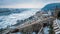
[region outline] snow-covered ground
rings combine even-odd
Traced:
[[[0,29],[2,28],[6,28],[9,24],[9,26],[13,25],[17,23],[16,21],[18,20],[22,20],[23,18],[23,20],[33,15],[38,11],[36,10],[27,10],[29,11],[25,11],[21,13],[19,13],[11,14],[7,16],[0,16]]]

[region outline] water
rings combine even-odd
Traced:
[[[44,34],[49,34],[49,26],[48,28],[47,26],[43,28]]]
[[[9,15],[0,16],[0,29],[3,28],[7,28],[5,27],[10,26],[18,23],[15,21],[19,20],[23,20],[33,15],[38,11],[34,10],[26,10],[26,11],[19,13],[12,13]]]
[[[16,32],[18,33],[13,33],[16,34],[24,34],[20,32]],[[36,34],[34,31],[32,34]]]

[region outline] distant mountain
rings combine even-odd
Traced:
[[[52,3],[50,4],[49,4],[42,8],[42,10],[46,11],[50,10],[54,10],[56,7],[59,8],[60,8],[60,3]]]

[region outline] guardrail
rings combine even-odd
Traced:
[[[42,34],[43,27],[39,30],[38,34]]]

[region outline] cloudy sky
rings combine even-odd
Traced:
[[[0,0],[0,8],[41,8],[45,6],[46,4],[53,3],[59,3],[60,1],[60,0]]]

